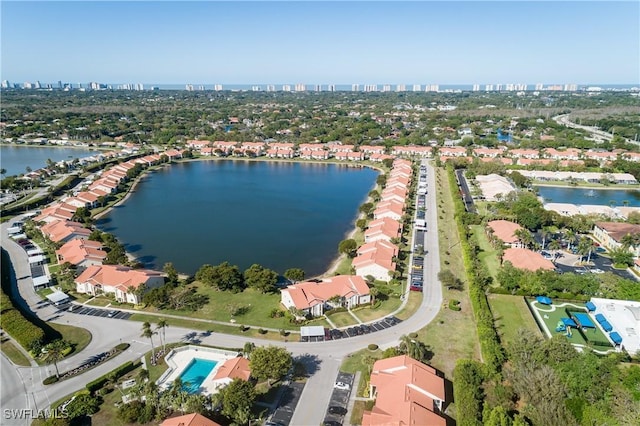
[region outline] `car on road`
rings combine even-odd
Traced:
[[[334,387],[335,389],[346,390],[350,390],[350,386],[349,384],[344,382],[338,381],[339,382],[335,382]]]
[[[331,414],[344,415],[347,413],[347,409],[343,407],[337,406],[330,406],[328,410],[329,413]]]
[[[603,274],[605,271],[601,269],[597,268],[593,268],[595,269],[591,269],[590,272],[596,274]]]

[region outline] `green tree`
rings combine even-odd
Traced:
[[[68,344],[64,341],[59,339],[52,342],[46,345],[43,350],[43,361],[47,363],[53,363],[56,371],[56,378],[60,376],[58,371],[57,362],[63,359],[65,355],[64,352],[68,347]]]
[[[634,255],[626,248],[624,246],[618,247],[613,249],[608,252],[614,265],[618,265],[633,266],[634,262]]]
[[[150,340],[151,345],[152,349],[152,364],[156,365],[155,364],[155,348],[153,340],[153,335],[157,333],[151,329],[151,324],[148,322],[144,322],[142,326],[142,332],[141,337],[149,338]]]
[[[219,290],[229,290],[233,292],[241,292],[245,287],[243,277],[237,266],[231,265],[226,261],[216,266],[208,265],[204,265],[196,272],[196,279],[204,283],[215,287]]]
[[[261,380],[267,380],[270,386],[272,380],[279,380],[288,372],[292,365],[292,355],[284,348],[273,346],[266,347],[258,347],[253,350],[251,354],[250,365],[251,375]]]
[[[357,242],[353,239],[345,239],[339,243],[338,250],[340,253],[345,254],[350,257],[355,257],[357,248]]]
[[[284,277],[290,281],[290,282],[295,283],[301,281],[305,278],[305,272],[303,269],[299,268],[289,268],[291,269],[287,269],[284,273]]]
[[[164,355],[165,353],[166,355],[166,339],[165,330],[169,325],[167,321],[163,318],[161,318],[158,322],[156,327],[157,328],[155,329],[160,331],[161,342]]]
[[[410,337],[406,335],[400,337],[399,352],[421,362],[426,362],[430,360],[433,354],[426,345],[422,342],[416,339]]]
[[[373,203],[368,202],[363,204],[359,207],[359,211],[366,215],[367,217],[373,211],[375,206],[374,205]]]
[[[256,396],[253,384],[249,382],[236,378],[229,384],[221,389],[214,397],[216,401],[222,408],[221,413],[228,418],[239,425],[243,425],[247,424],[251,418],[251,410],[255,400]]]
[[[276,272],[257,264],[253,264],[246,270],[245,270],[243,275],[245,284],[250,287],[258,289],[263,293],[270,293],[275,291],[278,279],[278,275]]]
[[[178,272],[174,266],[172,262],[166,262],[163,267],[163,271],[167,276],[167,281],[172,284],[177,284],[178,282]]]
[[[93,396],[89,394],[79,394],[81,395],[76,395],[74,399],[66,406],[65,410],[65,414],[69,416],[72,419],[80,417],[87,416],[97,413],[99,410],[101,402],[100,398]]]
[[[589,263],[591,258],[591,256],[593,249],[593,242],[590,238],[586,237],[582,237],[578,242],[577,253],[581,255],[583,259],[586,255],[587,257],[587,263]]]

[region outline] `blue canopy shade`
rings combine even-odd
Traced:
[[[604,322],[602,321],[607,321],[603,314],[596,314],[595,317],[596,321],[598,321],[600,323]]]
[[[586,308],[591,312],[596,310],[596,308],[595,304],[589,301],[589,302],[586,303]]]
[[[577,325],[573,319],[569,318],[561,318],[561,320],[564,324],[566,326],[577,327]]]
[[[583,313],[575,313],[572,315],[574,315],[577,321],[580,325],[580,326],[588,328],[595,328],[595,326],[588,315],[589,314]]]
[[[604,331],[609,332],[613,329],[613,328],[609,322],[605,320],[602,322],[600,322],[600,324]]]
[[[537,296],[536,299],[537,302],[546,305],[550,305],[552,304],[552,300],[548,297],[544,296]]]
[[[613,332],[609,334],[611,339],[615,344],[618,344],[622,343],[622,339],[618,332]]]

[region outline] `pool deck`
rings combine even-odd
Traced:
[[[200,393],[206,395],[211,395],[217,392],[212,379],[215,375],[219,367],[227,360],[238,357],[238,352],[228,351],[200,346],[188,345],[171,350],[164,359],[169,367],[156,383],[162,389],[168,388],[176,379],[180,377],[191,361],[195,358],[213,361],[217,362],[217,364],[201,384]]]

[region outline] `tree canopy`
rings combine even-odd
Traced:
[[[273,381],[281,379],[288,372],[292,365],[292,355],[284,348],[273,346],[267,346],[265,347],[257,347],[251,352],[250,363],[251,375],[262,380]]]

